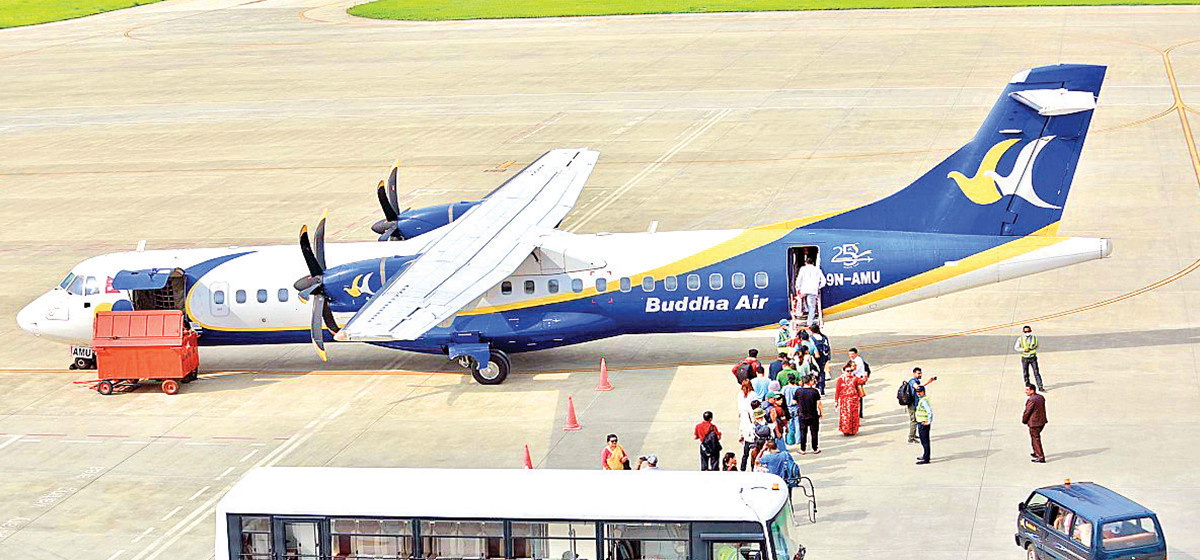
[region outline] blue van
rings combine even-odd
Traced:
[[[1026,550],[1027,559],[1076,560],[1166,560],[1166,542],[1156,515],[1148,509],[1101,485],[1089,482],[1068,483],[1040,488],[1017,506],[1020,512],[1017,522],[1016,544]]]

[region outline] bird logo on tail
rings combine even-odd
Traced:
[[[1037,207],[1049,209],[1060,209],[1061,207],[1047,203],[1038,196],[1033,187],[1031,167],[1043,149],[1056,136],[1045,136],[1025,145],[1018,154],[1012,169],[1007,176],[1001,176],[995,171],[1001,157],[1020,139],[1006,139],[992,146],[983,157],[975,174],[969,178],[959,171],[952,171],[946,176],[955,182],[966,197],[974,203],[980,205],[992,204],[1005,196],[1017,196]]]

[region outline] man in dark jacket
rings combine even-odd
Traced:
[[[1028,397],[1021,422],[1028,426],[1031,440],[1032,450],[1031,456],[1034,463],[1046,463],[1041,440],[1041,432],[1047,423],[1045,398],[1037,392],[1036,386],[1031,383],[1027,383],[1025,392]]]

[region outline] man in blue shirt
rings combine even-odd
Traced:
[[[912,377],[908,381],[909,387],[910,401],[907,406],[909,417],[909,428],[908,443],[918,443],[918,423],[916,417],[917,404],[918,400],[917,395],[917,388],[924,387],[937,380],[936,375],[923,383],[922,378],[923,372],[918,366],[913,369]]]
[[[793,461],[791,455],[785,451],[779,451],[774,440],[768,440],[764,451],[758,457],[756,462],[758,466],[770,473],[781,477],[784,477],[786,463]]]
[[[769,379],[773,381],[777,379],[778,374],[782,371],[787,355],[786,353],[779,353],[777,359],[769,364],[769,368],[768,375]]]

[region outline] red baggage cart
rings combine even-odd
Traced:
[[[95,314],[92,347],[95,351],[100,379],[91,381],[95,390],[104,395],[110,394],[118,387],[133,387],[143,381],[161,382],[163,393],[174,395],[179,391],[180,383],[187,383],[194,379],[199,365],[197,333],[185,327],[183,313],[179,310],[146,310],[142,311],[100,311]]]

